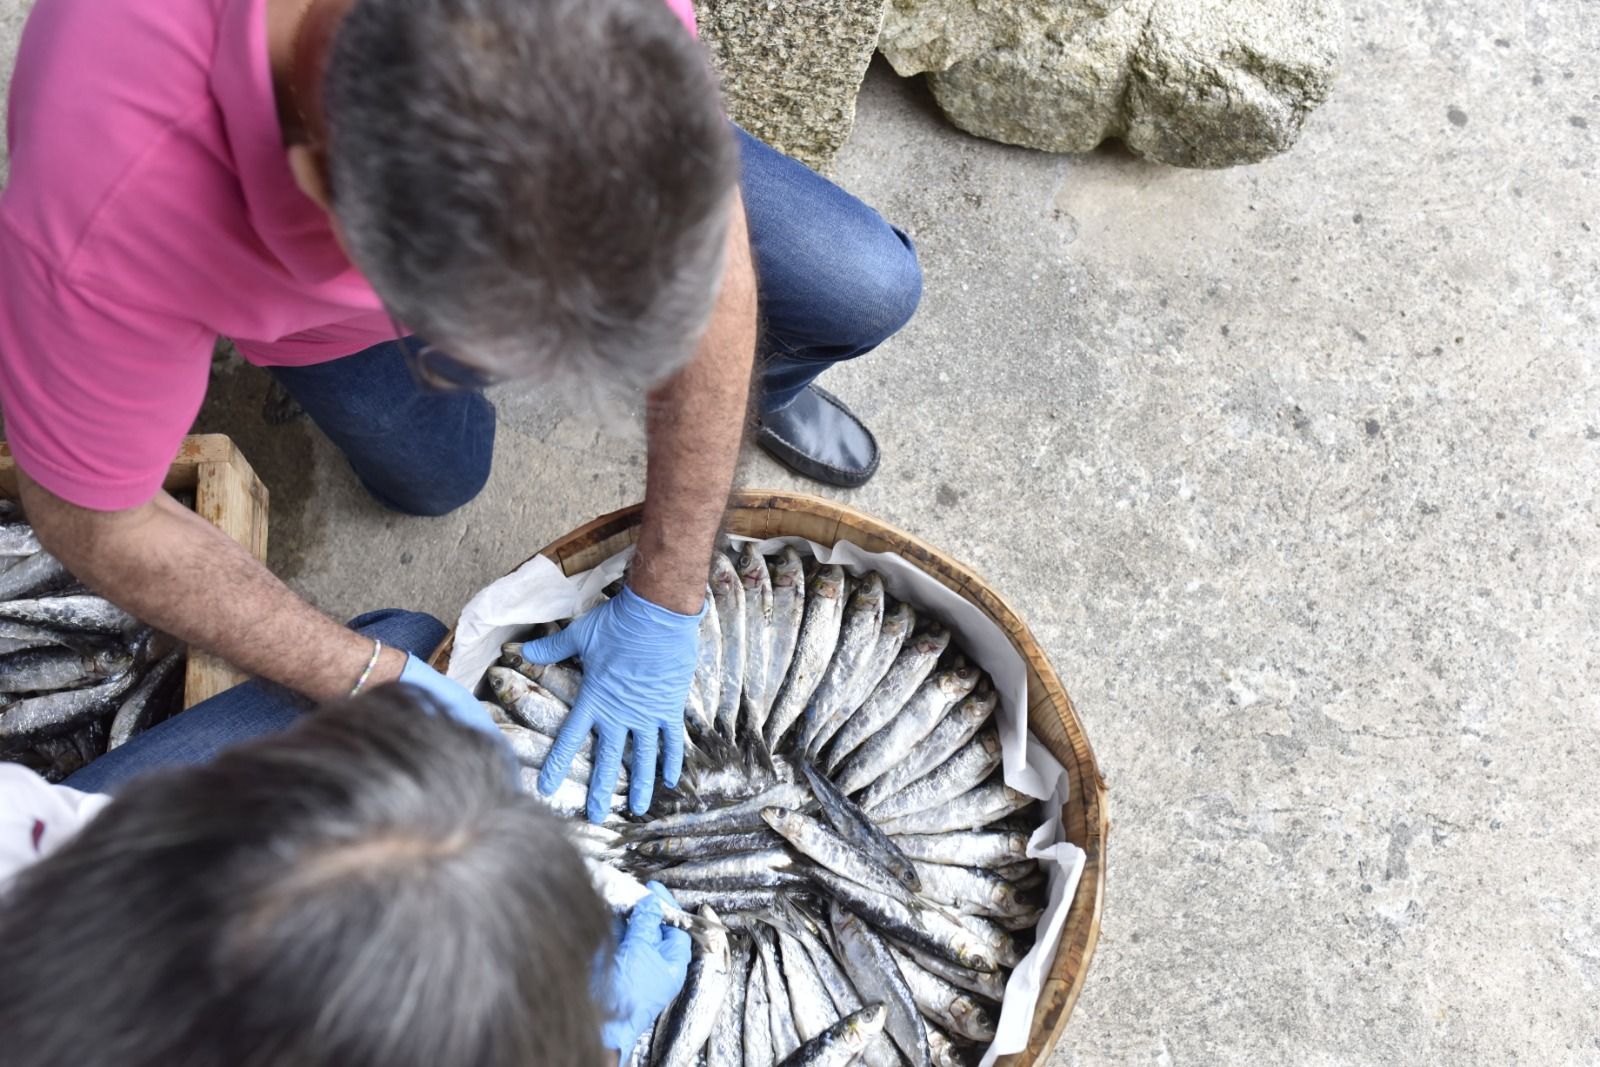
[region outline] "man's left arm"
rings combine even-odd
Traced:
[[[589,819],[601,822],[609,811],[626,741],[632,739],[629,807],[638,815],[649,808],[659,755],[662,780],[675,787],[683,759],[683,710],[695,664],[700,611],[708,609],[705,593],[711,554],[722,523],[744,433],[757,331],[756,283],[742,199],[734,197],[723,272],[709,324],[690,362],[649,396],[647,484],[642,523],[627,590],[557,634],[525,643],[523,653],[531,662],[555,662],[577,654],[585,657],[585,681],[540,773],[539,789],[549,796],[565,778],[576,753],[591,732],[597,734],[587,807]]]

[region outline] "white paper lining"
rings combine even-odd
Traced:
[[[1070,786],[1064,766],[1026,731],[1026,664],[1002,631],[980,609],[897,554],[866,552],[846,540],[829,547],[794,536],[761,541],[758,550],[770,556],[787,544],[811,553],[821,562],[840,564],[853,574],[878,571],[890,595],[916,606],[919,616],[936,618],[952,630],[967,655],[991,676],[1000,698],[998,710],[1005,782],[1013,788],[1050,803],[1049,811],[1060,813]],[[447,675],[474,690],[505,642],[524,637],[534,624],[572,618],[601,601],[601,590],[622,575],[634,549],[630,546],[591,570],[568,578],[549,558],[539,556],[480,591],[462,610]],[[1049,899],[1038,926],[1036,943],[1009,977],[994,1040],[980,1065],[991,1067],[997,1057],[1025,1049],[1037,1001],[1083,869],[1085,853],[1066,839],[1058,814],[1040,826],[1029,839],[1028,855],[1041,861],[1047,871]]]

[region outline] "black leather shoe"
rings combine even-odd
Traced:
[[[879,463],[879,448],[873,435],[839,399],[812,383],[786,408],[762,416],[757,432],[757,442],[777,460],[798,473],[829,485],[844,488],[853,488],[865,484],[877,470]]]

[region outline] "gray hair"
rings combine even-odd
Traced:
[[[288,731],[226,752],[211,763],[137,778],[72,841],[19,876],[0,904],[0,1037],[8,1067],[185,1065],[189,1067],[435,1067],[442,1064],[589,1067],[599,1062],[601,1013],[590,994],[590,968],[610,944],[610,921],[563,829],[536,801],[517,792],[503,752],[483,735],[420,708],[418,690],[390,685],[350,702],[307,715]]]
[[[681,368],[705,327],[719,286],[739,153],[704,52],[663,0],[357,0],[334,33],[323,81],[332,205],[353,259],[397,319],[430,343],[495,378],[605,378],[608,384],[647,389]]]

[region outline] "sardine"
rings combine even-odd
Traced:
[[[999,971],[983,971],[965,967],[915,946],[897,940],[894,947],[903,951],[921,966],[956,986],[998,1003],[1004,998],[1006,975]]]
[[[780,1060],[798,1048],[800,1043],[794,1023],[790,999],[777,958],[771,932],[758,929],[753,932],[755,947],[765,971],[773,1053],[774,1057]]]
[[[9,522],[0,526],[0,557],[16,557],[31,556],[42,551],[42,547],[33,529],[26,523]]]
[[[907,815],[882,821],[880,828],[891,836],[906,834],[935,834],[961,830],[976,830],[995,822],[1034,803],[1035,799],[1008,787],[999,781],[990,781],[948,801]]]
[[[953,1040],[935,1025],[927,1024],[931,1060],[934,1067],[969,1067],[967,1060],[961,1054]]]
[[[893,897],[913,909],[921,906],[914,895],[879,862],[816,821],[785,808],[774,807],[763,810],[762,815],[769,825],[799,852],[814,862],[868,889]]]
[[[40,550],[0,574],[0,600],[10,600],[36,596],[71,582],[72,577],[63,564],[51,554]]]
[[[753,912],[764,913],[770,909],[775,889],[768,887],[747,889],[703,889],[681,888],[671,890],[673,895],[684,908],[696,908],[709,905],[722,915],[740,915]]]
[[[551,795],[545,796],[539,792],[538,783],[540,770],[529,767],[522,767],[520,773],[522,791],[546,806],[555,814],[568,818],[578,817],[586,812],[588,788],[586,782],[570,777],[566,778]],[[627,792],[614,792],[609,799],[607,821],[620,820],[620,815],[627,807]]]
[[[499,665],[517,672],[540,686],[568,706],[574,703],[583,678],[583,671],[572,661],[554,664],[534,664],[521,655],[522,641],[514,641],[503,644]]]
[[[774,1063],[774,1054],[767,974],[763,958],[759,952],[759,931],[752,947],[753,957],[745,1003],[742,1032],[743,1044],[743,1063],[751,1067]]]
[[[746,542],[737,561],[737,570],[744,590],[746,663],[744,673],[743,714],[746,725],[764,721],[774,696],[769,687],[770,665],[774,632],[773,617],[774,606],[771,576],[766,561],[756,549],[756,542]]]
[[[123,701],[110,725],[107,742],[107,750],[115,749],[149,726],[170,703],[176,687],[183,682],[185,658],[183,651],[178,648],[164,657],[148,670],[138,684]]]
[[[709,1040],[726,1000],[730,979],[731,959],[728,934],[710,908],[701,908],[700,913],[703,935],[692,956],[685,985],[664,1024],[666,1028],[664,1052],[657,1062],[664,1067],[694,1067],[697,1058]]]
[[[769,569],[773,588],[773,631],[767,678],[768,713],[789,672],[804,616],[806,579],[804,566],[797,550],[786,546]],[[761,734],[764,738],[765,722],[763,717]]]
[[[974,789],[1002,764],[1002,748],[998,734],[994,729],[984,729],[941,764],[870,809],[870,818],[885,821],[925,810]],[[876,782],[867,796],[878,786]]]
[[[930,1067],[930,1057],[925,1029],[909,987],[899,970],[888,946],[861,918],[842,907],[838,901],[829,901],[830,924],[843,955],[841,960],[858,991],[880,999],[887,1012],[884,1029],[913,1067]]]
[[[842,792],[852,794],[864,789],[897,763],[906,759],[914,747],[930,734],[950,709],[973,689],[982,673],[978,668],[968,666],[939,672],[925,682],[889,724],[845,759],[831,776]]]
[[[793,935],[780,928],[775,931],[783,972],[789,992],[791,1007],[797,1033],[802,1042],[809,1042],[829,1028],[840,1016],[833,1010],[832,999],[800,941]]]
[[[119,674],[133,667],[133,657],[124,647],[104,646],[90,653],[80,653],[66,648],[47,648],[14,653],[0,658],[0,693],[42,692],[75,688]]]
[[[781,839],[768,828],[759,830],[733,834],[690,836],[666,836],[635,841],[627,846],[628,851],[642,860],[681,862],[725,855],[747,853],[774,847],[781,844]]]
[[[998,701],[998,695],[992,686],[985,680],[969,695],[956,704],[921,741],[917,742],[903,758],[898,760],[873,782],[861,799],[861,806],[869,811],[941,764],[967,743],[992,716]]]
[[[697,639],[697,662],[691,692],[697,695],[701,708],[709,715],[718,731],[730,742],[735,740],[734,735],[726,729],[726,725],[716,719],[721,703],[722,640],[720,626],[720,617],[715,607],[711,590],[708,584],[706,592],[708,607],[702,616]]]
[[[120,634],[131,630],[137,625],[133,617],[103,598],[92,595],[71,595],[0,603],[0,620],[8,620],[38,626],[106,634]]]
[[[995,1036],[995,1019],[988,1009],[970,993],[957,987],[920,965],[906,953],[896,952],[895,957],[901,973],[911,990],[914,1000],[922,1013],[953,1033],[975,1042],[991,1042]]]
[[[669,888],[726,889],[747,889],[801,884],[803,880],[796,876],[794,859],[786,849],[775,848],[753,853],[728,855],[678,864],[655,871],[652,877]]]
[[[130,670],[99,684],[85,688],[55,692],[19,700],[0,710],[0,748],[68,733],[90,720],[111,710],[136,682],[138,677]]]
[[[780,1062],[779,1067],[847,1067],[859,1058],[872,1040],[883,1030],[888,1013],[885,1004],[875,1004],[842,1019],[806,1043]]]
[[[583,863],[598,894],[612,912],[626,914],[652,893],[644,884],[608,864],[586,856]],[[687,931],[699,938],[702,921],[682,907],[661,900],[663,920],[667,924]]]
[[[909,858],[925,862],[986,868],[1020,861],[1026,854],[1028,835],[1018,832],[958,831],[934,834],[912,834],[897,836],[892,839]],[[1032,865],[1037,861],[1027,860]]]
[[[500,723],[500,731],[520,766],[534,770],[541,770],[555,739],[551,736],[514,723]],[[567,780],[582,784],[588,782],[593,774],[590,756],[592,749],[592,737],[575,755],[568,772]],[[625,797],[628,792],[629,772],[627,766],[620,766],[614,791]],[[536,781],[537,776],[532,776],[529,781]]]
[[[837,710],[818,732],[809,749],[814,760],[832,739],[854,715],[888,672],[915,627],[916,613],[908,604],[900,603],[886,610],[867,660],[856,673],[849,691],[841,698]]]
[[[706,1049],[706,1067],[744,1067],[742,1027],[746,993],[750,983],[752,963],[754,958],[753,949],[747,937],[740,936],[729,939],[730,955],[729,980],[727,994],[717,1014]],[[726,924],[728,916],[723,914],[722,918]],[[708,616],[714,617],[715,612],[707,612]]]
[[[995,917],[1011,917],[1025,914],[1033,909],[1031,904],[1021,898],[1014,885],[994,873],[968,867],[927,863],[919,863],[917,869],[923,884],[923,895],[929,899],[947,906],[959,913]]]
[[[820,807],[823,817],[841,837],[874,859],[910,890],[917,891],[920,886],[914,867],[910,861],[879,827],[813,765],[802,761],[801,768]]]
[[[712,717],[719,728],[737,720],[742,699],[747,640],[744,597],[744,590],[734,565],[721,550],[713,552],[710,580],[712,608],[719,615],[718,624],[722,647],[718,701]]]
[[[778,751],[788,732],[805,710],[831,660],[837,646],[843,610],[844,570],[836,564],[820,568],[807,586],[804,617],[787,678],[778,694],[767,723],[765,735],[769,751]]]
[[[841,902],[885,933],[967,967],[990,971],[997,969],[996,951],[985,939],[952,916],[936,908],[926,907],[914,910],[893,898],[863,887],[824,868],[817,867],[808,872],[811,878],[834,896],[836,904]]]
[[[885,595],[881,578],[877,573],[868,573],[851,594],[844,609],[835,653],[812,697],[801,727],[798,748],[812,759],[824,735],[831,736],[833,723],[841,714],[849,696],[868,667],[876,646],[884,615]]]
[[[905,643],[888,672],[861,706],[838,731],[821,754],[820,765],[832,775],[845,758],[888,723],[913,696],[932,672],[940,656],[948,646],[952,635],[942,626],[935,624]]]
[[[538,683],[508,668],[495,666],[489,668],[486,676],[494,699],[518,725],[551,737],[557,737],[570,708]]]
[[[761,809],[772,806],[803,807],[811,798],[810,790],[804,785],[793,783],[781,783],[748,800],[711,811],[681,812],[662,816],[639,828],[631,835],[633,839],[676,835],[681,836],[724,834],[763,829],[766,825],[760,815]]]

